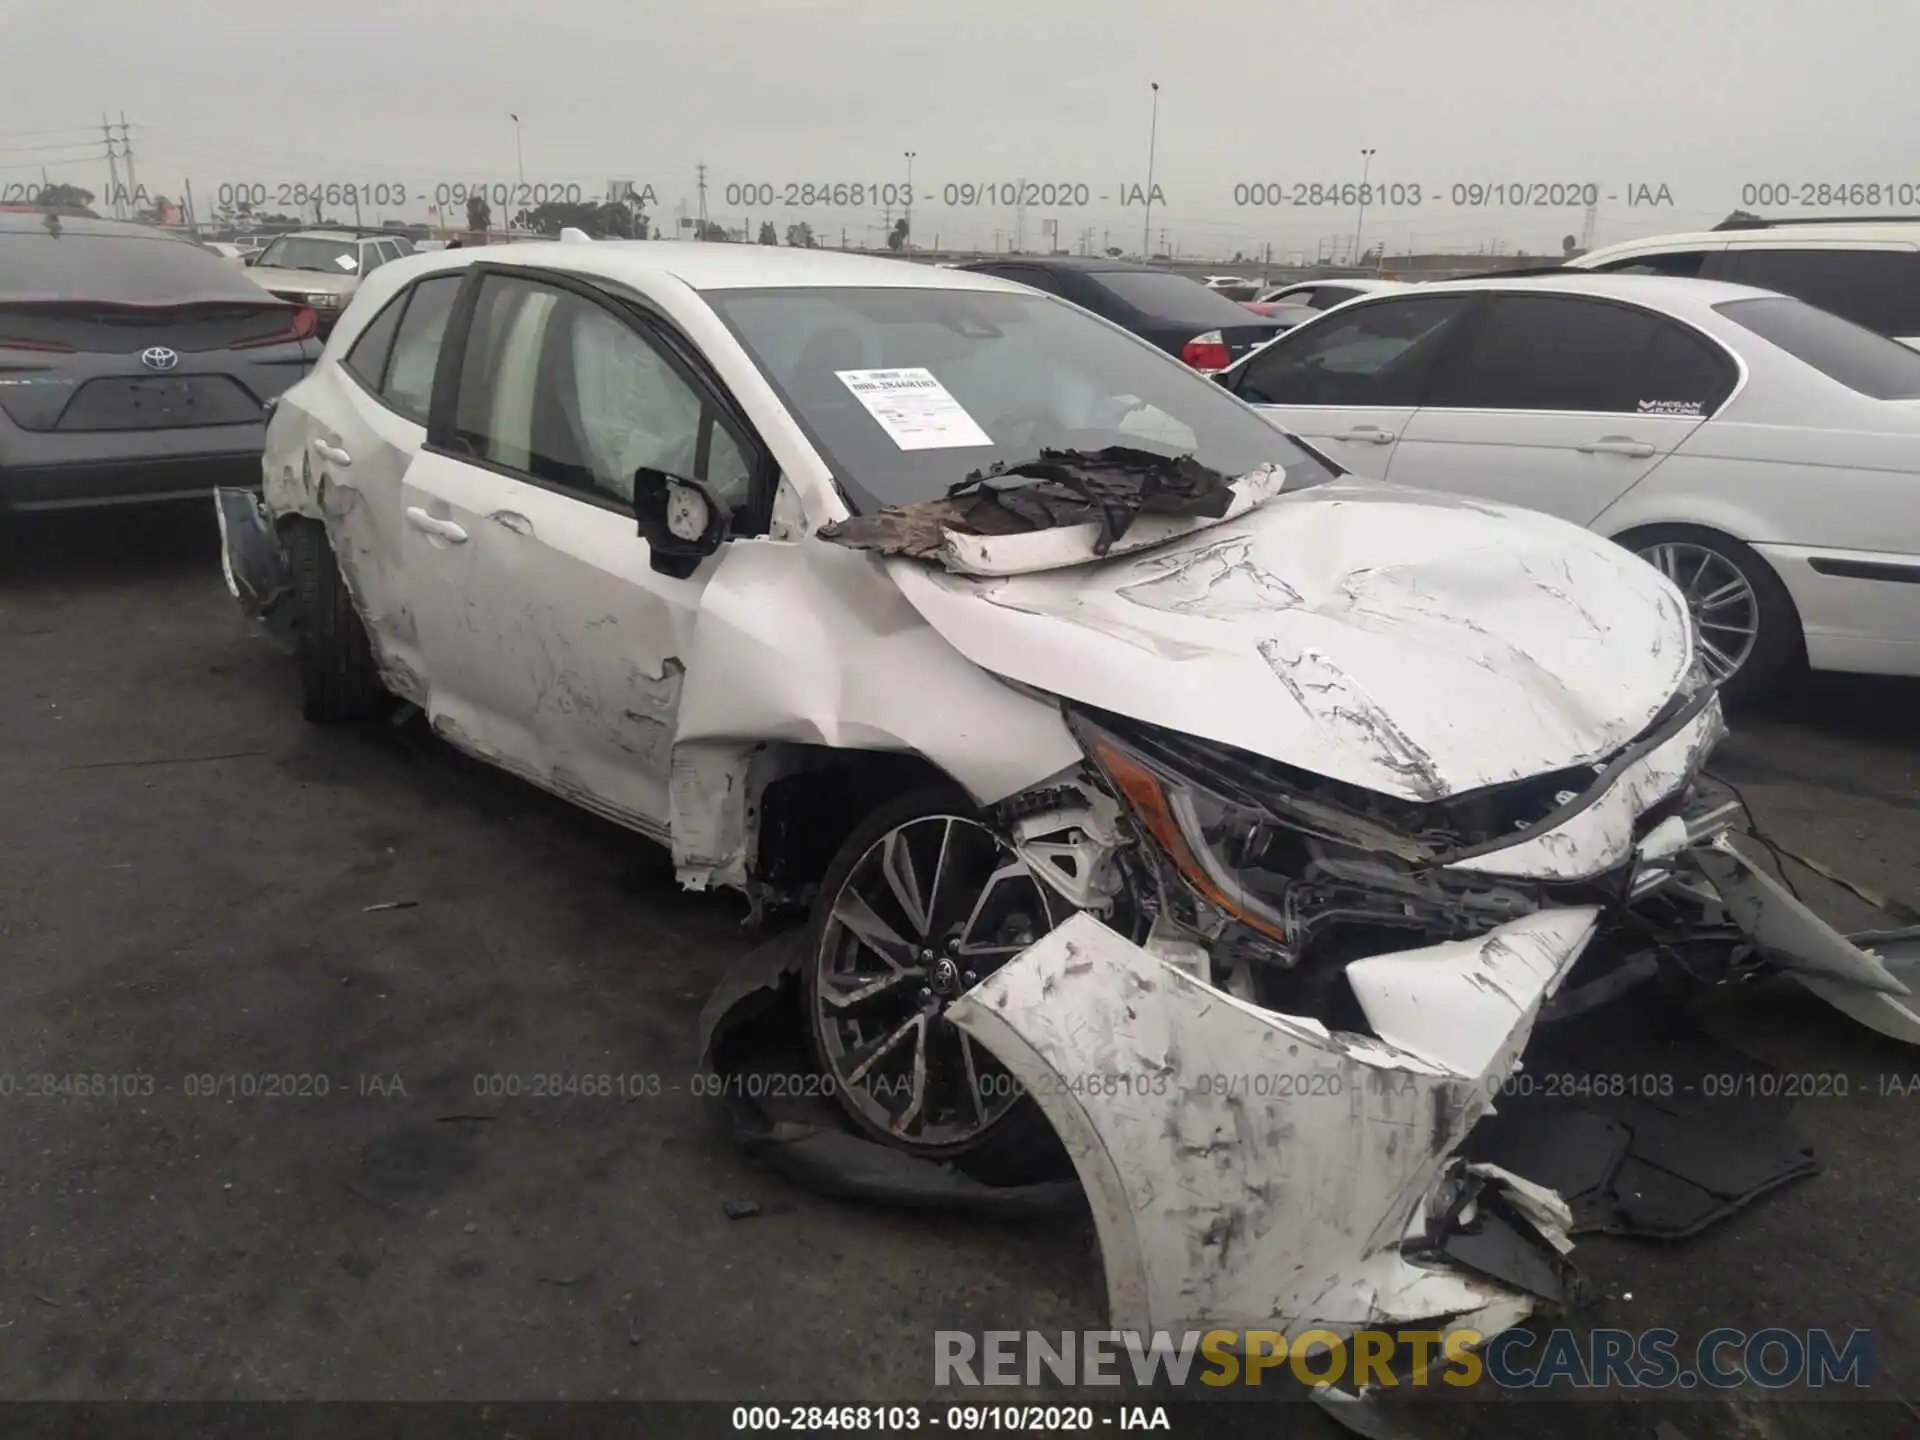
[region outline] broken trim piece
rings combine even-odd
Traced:
[[[937,499],[833,522],[819,529],[818,537],[847,547],[937,561],[956,572],[978,576],[999,576],[1065,567],[1153,545],[1241,514],[1281,491],[1286,473],[1272,464],[1234,480],[1191,459],[1117,445],[1094,451],[1044,449],[1034,460],[975,472]]]

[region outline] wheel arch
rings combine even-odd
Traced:
[[[756,885],[772,895],[800,901],[818,884],[842,844],[867,815],[891,797],[929,788],[949,789],[959,805],[976,806],[963,783],[926,756],[916,751],[850,749],[784,740],[768,744],[754,757],[753,768],[759,783],[749,787],[750,872]]]

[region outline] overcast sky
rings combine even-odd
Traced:
[[[697,205],[695,163],[708,164],[708,213],[728,224],[809,219],[826,236],[878,239],[882,209],[806,211],[729,202],[729,185],[900,182],[912,149],[917,242],[1005,244],[1017,221],[1011,208],[946,206],[948,184],[1021,180],[1087,185],[1090,205],[1032,207],[1023,218],[1030,249],[1049,218],[1076,249],[1083,227],[1137,250],[1143,213],[1119,198],[1146,179],[1152,81],[1161,85],[1154,174],[1166,197],[1152,219],[1184,253],[1350,246],[1358,215],[1350,204],[1260,209],[1235,204],[1236,184],[1357,182],[1370,146],[1372,181],[1422,188],[1422,205],[1368,209],[1365,244],[1472,249],[1484,242],[1555,253],[1584,211],[1453,205],[1454,184],[1598,183],[1596,243],[1712,224],[1741,203],[1743,183],[1891,184],[1892,209],[1920,213],[1919,7],[1901,0],[1847,6],[1806,0],[1481,0],[1226,0],[1179,8],[1133,0],[705,0],[689,5],[580,0],[0,0],[0,194],[40,174],[105,189],[101,111],[131,120],[139,183],[172,196],[190,179],[203,215],[223,185],[288,183],[404,183],[411,203],[384,215],[425,218],[417,198],[462,180],[516,180],[514,112],[520,114],[527,182],[577,184],[596,197],[615,176],[654,186],[656,220]],[[1639,185],[1668,188],[1672,204],[1629,206]]]

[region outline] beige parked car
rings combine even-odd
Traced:
[[[405,237],[344,229],[319,228],[280,235],[246,262],[253,279],[275,296],[312,308],[318,318],[320,335],[326,335],[353,296],[363,278],[383,264],[414,252]]]

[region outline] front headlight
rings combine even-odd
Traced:
[[[318,292],[314,292],[306,296],[307,303],[317,309],[331,309],[338,308],[342,302],[337,294]]]
[[[1094,725],[1076,725],[1088,753],[1185,881],[1203,898],[1231,917],[1284,946],[1289,944],[1289,929],[1280,909],[1250,884],[1253,862],[1263,855],[1276,830],[1266,812],[1218,794],[1152,760]]]

